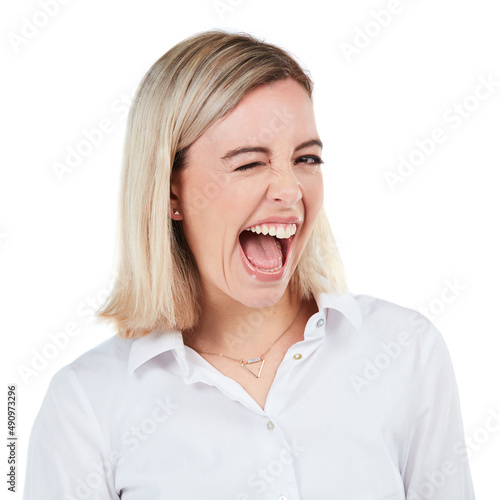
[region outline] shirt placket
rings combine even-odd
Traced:
[[[235,498],[242,500],[300,500],[299,489],[295,468],[295,461],[300,458],[300,454],[305,448],[305,443],[301,443],[299,437],[288,435],[280,417],[290,398],[301,396],[294,393],[293,388],[300,378],[301,366],[324,340],[326,312],[322,311],[311,318],[306,327],[304,340],[293,345],[286,354],[276,376],[263,410],[255,401],[239,384],[220,373],[211,366],[206,366],[201,359],[193,357],[183,349],[176,352],[176,358],[181,366],[185,383],[190,384],[197,382],[202,382],[217,388],[229,398],[240,403],[253,413],[258,421],[258,427],[262,429],[258,436],[258,443],[249,444],[248,452],[255,450],[257,456],[261,446],[265,452],[266,460],[257,462],[255,468],[247,477],[242,479],[242,489]],[[288,384],[291,374],[295,380],[293,384]]]

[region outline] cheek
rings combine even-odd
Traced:
[[[226,188],[207,184],[205,190],[201,185],[193,186],[185,191],[184,230],[189,246],[195,255],[205,259],[215,254],[221,254],[221,245],[226,245],[230,234],[235,233],[241,224],[241,213],[246,204],[246,198]]]
[[[304,188],[304,200],[305,204],[310,216],[316,217],[319,211],[323,205],[324,197],[324,191],[323,180],[321,172],[318,172],[317,174],[309,176],[307,179],[305,179],[303,184]]]

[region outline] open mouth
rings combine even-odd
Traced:
[[[239,234],[240,245],[244,255],[250,266],[259,271],[267,273],[272,273],[281,270],[286,263],[294,238],[297,228],[296,224],[271,224],[273,223],[248,227]]]

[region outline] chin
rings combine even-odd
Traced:
[[[246,306],[252,308],[263,308],[272,306],[278,303],[286,293],[290,280],[290,279],[270,282],[253,281],[254,285],[246,286],[239,296],[233,296],[234,299]]]

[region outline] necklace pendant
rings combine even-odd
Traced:
[[[255,357],[257,358],[252,358],[247,360],[245,364],[250,364],[258,362],[261,360],[261,357]]]
[[[258,358],[253,358],[249,359],[246,361],[242,361],[241,366],[254,376],[255,378],[259,378],[260,377],[265,360],[264,357],[256,357]],[[249,364],[253,364],[261,362],[259,363],[261,363],[257,373],[256,373],[247,366]]]

